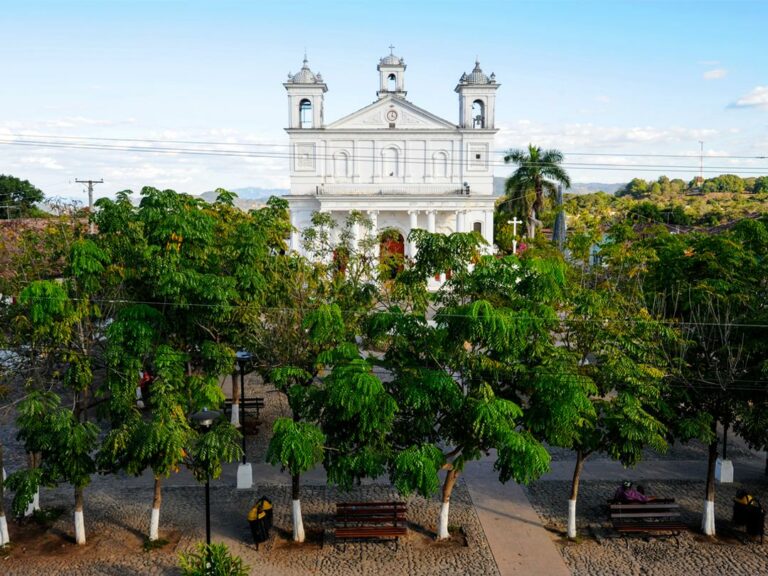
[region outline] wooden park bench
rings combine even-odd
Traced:
[[[687,530],[687,526],[679,520],[680,516],[679,506],[673,499],[655,500],[644,503],[637,502],[627,503],[621,503],[609,500],[610,518],[615,530],[621,533],[648,533],[669,532],[675,534]]]
[[[348,540],[383,540],[394,539],[397,548],[399,537],[405,536],[407,532],[406,504],[401,502],[346,502],[336,504],[335,529],[335,536],[337,541]]]
[[[256,417],[257,422],[260,417],[260,410],[264,408],[265,402],[263,397],[256,397],[254,398],[247,398],[244,402],[242,399],[239,401],[241,406],[245,408],[245,410],[250,410],[255,409]],[[232,406],[232,399],[228,397],[225,401],[225,409],[227,412],[231,412]]]

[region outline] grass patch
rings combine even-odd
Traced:
[[[145,540],[143,544],[143,548],[145,552],[150,552],[153,550],[160,549],[166,546],[169,542],[168,540],[161,538],[154,540]]]

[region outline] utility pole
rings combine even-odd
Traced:
[[[703,141],[699,141],[700,145],[700,172],[699,185],[702,186],[704,181],[703,176],[703,147],[704,143]]]
[[[75,179],[75,183],[83,183],[88,185],[88,193],[89,215],[93,213],[93,188],[94,184],[98,184],[103,183],[103,179],[95,180],[83,180]],[[92,220],[89,225],[89,231],[92,235],[94,232],[94,225]]]

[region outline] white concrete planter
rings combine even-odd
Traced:
[[[715,475],[716,480],[721,483],[733,483],[734,471],[732,461],[728,459],[724,460],[718,458],[716,462]]]

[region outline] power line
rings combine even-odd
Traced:
[[[0,144],[15,146],[111,151],[134,152],[161,154],[256,158],[293,159],[300,155],[292,151],[259,152],[238,150],[196,149],[176,147],[113,145],[70,142],[56,142],[37,140],[18,140],[0,139]],[[691,172],[696,170],[696,165],[658,164],[631,164],[572,162],[563,161],[560,165],[571,170],[603,170],[614,171]],[[762,168],[751,166],[709,166],[703,172],[720,175],[724,171],[737,171],[743,174],[763,175],[768,170],[768,166]],[[382,161],[378,156],[353,153],[347,156],[352,160],[375,163]],[[429,159],[404,158],[397,161],[403,164],[424,165]],[[313,154],[313,158],[321,160],[336,160],[336,155],[321,152]],[[513,168],[514,165],[495,160],[488,160],[486,164],[493,167],[504,167]],[[454,167],[464,166],[465,161],[460,158],[452,158],[444,162]],[[548,164],[526,161],[525,166],[544,166]]]
[[[16,138],[40,138],[74,140],[112,141],[119,142],[137,142],[177,144],[256,147],[292,147],[291,143],[213,141],[207,140],[183,140],[139,138],[101,137],[30,134],[19,133],[10,135]],[[588,156],[621,157],[677,158],[690,159],[700,159],[700,154],[678,154],[644,153],[594,152],[563,151],[563,155]],[[706,158],[763,160],[768,159],[768,156],[762,155],[749,156],[745,155],[724,155],[714,154],[705,156]],[[349,146],[326,143],[324,147],[348,150]],[[510,150],[495,149],[490,152],[494,154],[506,155]]]

